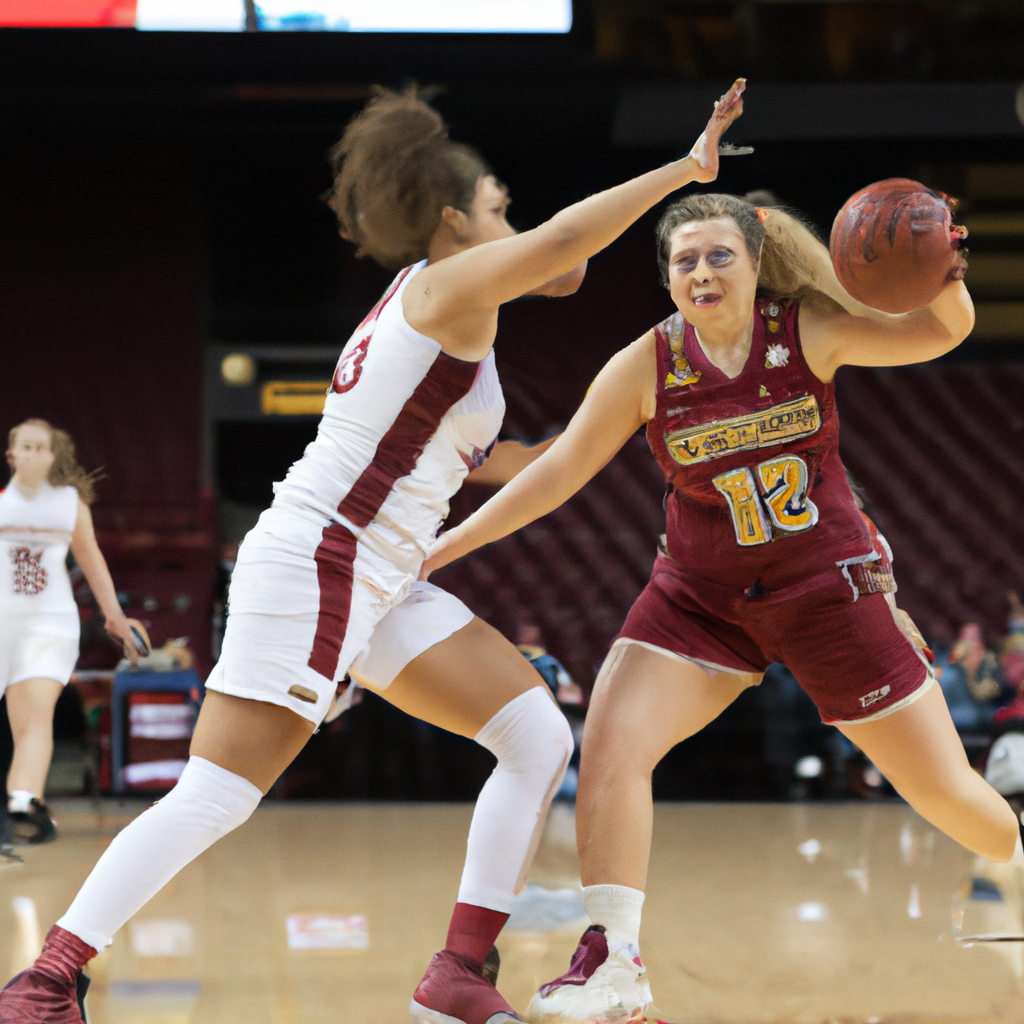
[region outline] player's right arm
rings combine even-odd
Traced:
[[[713,115],[688,156],[569,206],[536,228],[511,237],[484,243],[428,266],[411,280],[403,296],[404,313],[411,326],[441,343],[446,353],[472,361],[484,357],[491,347],[497,309],[502,304],[529,293],[570,272],[613,241],[640,216],[671,193],[691,182],[712,182],[718,174],[718,142],[729,124],[741,115],[744,80],[739,78],[716,105]]]
[[[71,552],[82,571],[105,620],[105,630],[123,644],[125,654],[133,663],[137,663],[139,657],[130,624],[119,604],[114,584],[109,569],[96,540],[92,517],[89,506],[79,498],[77,515],[70,546]]]
[[[424,580],[430,572],[483,545],[502,538],[560,506],[587,483],[655,413],[655,381],[657,370],[655,339],[653,330],[611,358],[599,373],[582,404],[563,433],[554,440],[551,447],[459,526],[441,535],[435,543],[420,575]]]

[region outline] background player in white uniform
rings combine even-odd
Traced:
[[[538,228],[517,236],[506,222],[507,195],[474,151],[449,141],[441,117],[413,95],[380,94],[351,125],[332,154],[336,175],[331,201],[345,235],[382,263],[406,267],[346,345],[339,362],[317,439],[278,487],[275,501],[241,546],[230,594],[231,605],[221,658],[212,675],[185,771],[174,791],[125,829],[106,851],[35,963],[0,994],[0,1024],[30,1024],[43,1007],[48,1022],[75,1024],[82,967],[136,911],[187,863],[247,818],[331,707],[337,683],[351,666],[359,679],[414,716],[475,739],[497,755],[498,764],[476,803],[459,897],[444,950],[435,955],[410,1004],[414,1020],[437,1024],[494,1024],[519,1018],[483,974],[484,961],[525,876],[545,813],[573,748],[571,732],[539,676],[507,640],[437,588],[415,584],[422,561],[447,512],[448,500],[496,438],[504,407],[491,355],[500,304],[529,293],[557,294],[576,290],[586,261],[667,194],[694,180],[712,180],[717,172],[717,140],[741,109],[739,82],[720,105],[692,155],[569,208]]]
[[[79,652],[80,621],[65,562],[70,547],[91,588],[104,617],[109,634],[133,647],[129,623],[118,603],[108,568],[96,542],[89,506],[94,497],[91,477],[77,464],[72,438],[40,419],[30,419],[10,430],[6,457],[12,476],[0,497],[0,695],[5,695],[14,743],[14,754],[7,780],[7,803],[16,842],[45,842],[55,837],[55,830],[44,803],[44,785],[53,751],[52,728],[54,707],[75,666]]]

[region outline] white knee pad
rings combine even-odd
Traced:
[[[570,726],[543,684],[521,694],[503,707],[476,736],[474,740],[497,756],[499,769],[522,774],[553,786],[556,792],[575,747]]]
[[[262,792],[249,781],[203,758],[191,757],[174,789],[122,830],[103,854],[64,917],[57,923],[97,950],[109,945],[115,932],[183,868],[218,840],[248,819],[262,799]]]
[[[540,838],[548,807],[560,784],[574,747],[571,729],[544,686],[538,686],[514,698],[493,717],[474,739],[497,756],[497,766],[481,792],[470,829],[466,861],[458,901],[509,913],[514,895],[522,888]]]

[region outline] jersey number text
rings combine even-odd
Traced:
[[[714,486],[727,499],[738,543],[743,547],[771,542],[774,536],[801,532],[814,526],[818,519],[818,509],[808,497],[808,472],[806,463],[798,456],[781,456],[758,464],[755,468],[741,467],[721,474],[713,479]]]

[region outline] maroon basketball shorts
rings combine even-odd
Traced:
[[[900,629],[884,593],[860,593],[840,566],[784,590],[751,592],[699,578],[662,554],[657,560],[650,580],[632,607],[619,639],[643,644],[697,663],[706,669],[742,673],[762,673],[771,662],[783,661],[814,701],[825,723],[850,724],[882,717],[918,699],[935,680],[926,659]]]

